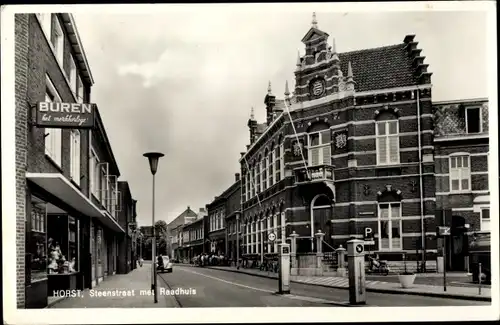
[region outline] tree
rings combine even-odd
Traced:
[[[157,236],[161,237],[165,237],[167,233],[167,225],[165,221],[163,220],[158,220],[155,224],[155,231]]]

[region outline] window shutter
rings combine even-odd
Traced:
[[[399,162],[399,137],[397,136],[392,136],[390,137],[389,138],[389,151],[390,161],[391,163],[395,163]]]
[[[323,162],[322,163],[326,165],[331,165],[331,146],[329,145],[326,146],[322,148],[323,158]]]
[[[315,166],[319,164],[320,154],[320,148],[312,148],[311,150],[310,148],[311,160],[311,166]]]
[[[381,137],[377,139],[378,158],[380,164],[384,164],[387,163],[387,140],[385,137]]]

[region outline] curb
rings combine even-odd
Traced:
[[[465,300],[481,301],[488,302],[492,302],[491,297],[479,296],[469,296],[457,294],[444,293],[426,292],[422,292],[406,291],[395,289],[389,289],[373,288],[367,287],[366,290],[367,292],[371,292],[391,294],[399,294],[412,295],[433,297],[442,298]],[[208,266],[206,268],[223,271],[243,274],[265,278],[273,279],[277,279],[277,277],[273,277],[261,274],[257,274],[249,273],[231,269],[216,268]],[[294,280],[290,280],[291,283],[296,283],[301,284],[318,286],[327,288],[331,288],[348,290],[350,288],[346,287],[325,285],[323,284],[307,283]],[[194,265],[189,265],[179,264],[181,265],[194,267]]]

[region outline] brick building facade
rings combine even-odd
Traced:
[[[226,228],[225,226],[226,234],[226,242],[225,255],[231,260],[236,261],[237,257],[243,255],[241,237],[242,233],[239,221],[241,213],[241,178],[239,173],[235,173],[235,181],[228,190],[226,202]],[[236,252],[239,246],[239,253]]]
[[[301,41],[305,44],[305,56],[298,56],[295,74],[295,91],[291,95],[286,82],[284,99],[275,99],[270,84],[264,101],[267,113],[267,122],[260,124],[251,117],[248,124],[250,131],[250,144],[240,158],[242,178],[242,218],[246,256],[258,255],[262,259],[267,245],[269,253],[276,252],[276,243],[285,239],[293,232],[298,233],[297,252],[316,252],[314,236],[319,230],[325,233],[323,251],[332,250],[352,238],[363,238],[366,227],[372,228],[375,244],[368,249],[390,260],[400,260],[404,252],[412,259],[436,260],[435,215],[436,206],[433,148],[433,117],[430,74],[413,35],[406,36],[400,44],[344,53],[337,53],[335,42],[328,39],[330,35],[318,29],[316,21]],[[267,241],[267,233],[275,231],[278,239],[272,246]]]
[[[434,102],[435,130],[434,136],[435,156],[436,197],[437,221],[440,225],[445,225],[451,227],[451,235],[447,242],[447,269],[462,271],[466,269],[471,251],[478,250],[475,244],[476,238],[480,238],[481,246],[489,246],[491,230],[490,225],[490,193],[488,172],[489,150],[489,108],[487,99],[473,99],[467,100],[440,102]],[[489,265],[489,261],[483,261],[483,265]]]
[[[97,107],[93,105],[94,129],[51,127],[40,127],[35,120],[35,112],[39,103],[69,103],[89,104],[93,80],[72,14],[15,14],[15,36],[16,176],[16,188],[17,308],[44,308],[55,290],[92,288],[101,278],[116,273],[117,236],[126,232],[117,221],[118,201],[116,184],[119,173]],[[92,147],[98,151],[99,167],[107,166],[106,173],[98,175],[93,168]]]
[[[167,224],[167,231],[168,237],[167,239],[169,243],[167,246],[169,246],[171,251],[169,253],[173,259],[178,260],[182,260],[186,256],[186,251],[183,247],[184,240],[185,236],[183,232],[184,225],[192,222],[196,220],[198,215],[188,206],[186,210],[184,211],[172,221]]]

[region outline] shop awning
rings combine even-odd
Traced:
[[[81,213],[90,217],[98,217],[102,219],[103,215],[100,209],[88,198],[75,186],[65,177],[59,173],[26,173],[26,178],[46,191]]]
[[[117,232],[121,232],[125,233],[125,231],[118,223],[109,213],[109,212],[105,210],[101,210],[102,214],[102,216],[100,219],[104,225],[111,229],[112,230]]]
[[[99,208],[63,175],[59,173],[26,173],[26,178],[60,200],[86,216],[98,218],[105,226],[116,232],[120,232],[124,233],[125,231],[109,213]]]

